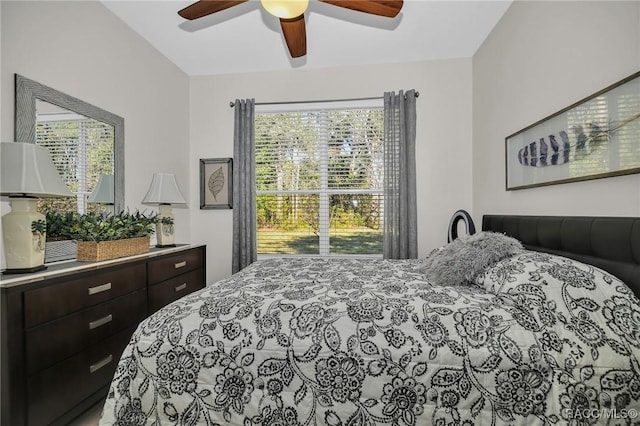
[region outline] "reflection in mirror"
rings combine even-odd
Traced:
[[[108,195],[102,193],[102,200],[89,197],[105,190],[105,185],[98,187],[99,177],[104,183],[107,176],[114,177],[114,127],[110,125],[36,98],[36,144],[45,147],[49,150],[55,166],[70,190],[77,196],[69,199],[59,198],[52,198],[41,202],[43,210],[53,209],[59,211],[76,211],[82,214],[88,211],[105,211],[109,208],[98,201],[113,202],[114,198],[113,192]],[[113,185],[108,190],[113,191]]]
[[[60,173],[71,191],[78,195],[70,201],[57,200],[52,203],[63,203],[56,210],[85,212],[109,210],[119,212],[124,209],[124,120],[120,117],[66,94],[16,74],[15,79],[16,100],[15,138],[17,142],[37,143],[48,148]],[[100,175],[113,176],[113,207],[106,209],[100,204],[93,204],[89,198],[92,192],[96,189]]]

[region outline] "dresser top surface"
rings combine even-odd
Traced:
[[[75,260],[61,261],[47,264],[47,269],[36,273],[0,275],[0,289],[10,288],[42,281],[56,277],[78,272],[84,272],[139,260],[151,259],[155,257],[162,256],[204,246],[203,244],[179,244],[175,247],[161,248],[151,247],[149,252],[137,255],[96,262],[79,262]]]

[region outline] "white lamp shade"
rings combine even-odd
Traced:
[[[101,174],[98,181],[96,187],[89,196],[87,201],[91,203],[114,204],[114,175],[109,175]]]
[[[0,182],[0,195],[23,195],[43,198],[48,197],[68,197],[73,196],[57,171],[47,149],[38,145],[30,143],[0,142],[0,161],[1,165]]]
[[[154,205],[165,204],[187,204],[179,188],[174,174],[170,173],[155,173],[153,177],[152,182],[142,202],[144,204],[150,204]]]

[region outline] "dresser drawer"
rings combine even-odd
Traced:
[[[149,307],[149,315],[166,305],[192,292],[204,288],[204,273],[203,269],[198,269],[149,287],[148,291]]]
[[[29,425],[45,425],[64,414],[71,407],[77,404],[101,388],[109,384],[114,374],[119,359],[135,328],[129,328],[54,366],[30,377],[27,383],[28,401],[27,405],[28,411],[27,417]]]
[[[99,342],[123,329],[135,326],[146,317],[147,307],[146,291],[139,290],[134,292],[64,317],[58,320],[52,321],[28,330],[25,335],[27,370],[29,375],[52,365]]]
[[[192,270],[202,267],[204,262],[202,249],[193,249],[169,256],[164,256],[160,259],[148,261],[148,282],[151,284],[158,283]]]
[[[113,298],[145,287],[146,275],[146,268],[144,263],[113,269],[104,272],[86,273],[75,279],[68,281],[64,281],[34,290],[28,291],[24,293],[25,327],[28,328],[55,319],[81,309],[104,302]]]

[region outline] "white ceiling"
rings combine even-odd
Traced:
[[[281,33],[278,19],[263,10],[258,0],[252,0],[224,11],[189,22],[176,13],[196,0],[163,1],[153,0],[124,1],[102,0],[103,4],[180,68],[189,75],[209,75],[230,73],[406,62],[439,59],[472,57],[511,4],[511,0],[491,1],[459,1],[405,0],[402,12],[395,18],[384,18],[353,11],[312,0],[305,15],[307,34],[307,54],[304,58],[291,59]]]

